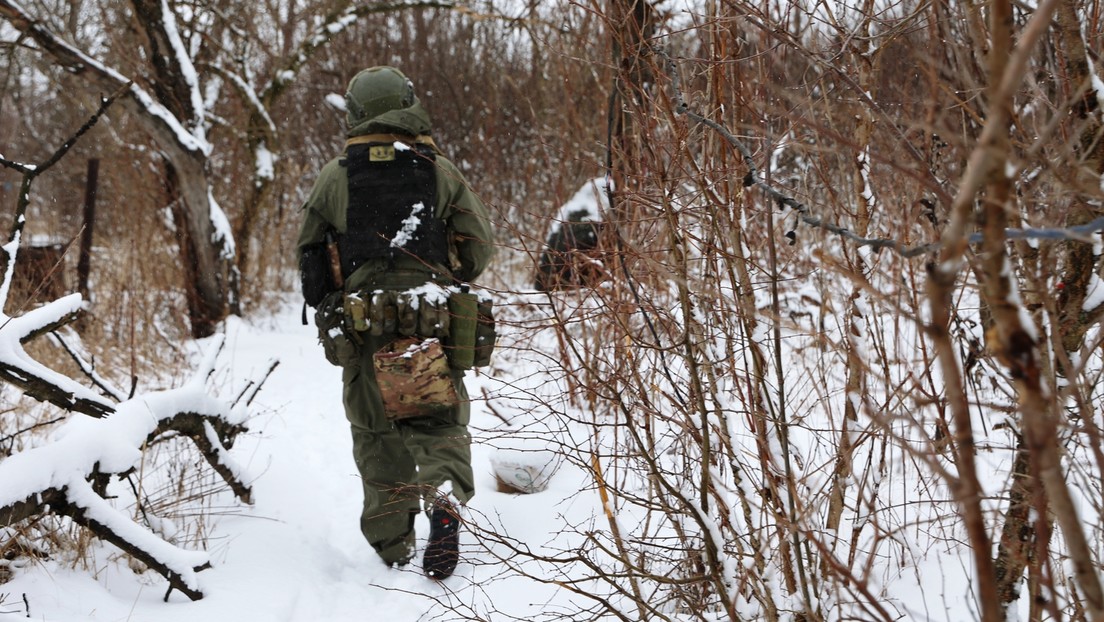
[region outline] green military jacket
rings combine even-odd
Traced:
[[[450,245],[448,266],[427,266],[416,259],[397,257],[391,265],[387,260],[368,261],[346,279],[345,291],[356,291],[380,289],[408,289],[430,281],[448,284],[456,281],[469,282],[477,278],[487,266],[493,254],[493,237],[487,208],[470,187],[455,165],[439,154],[436,158],[437,201],[435,215],[447,223]],[[324,166],[310,194],[302,206],[303,216],[297,247],[300,252],[307,246],[323,242],[328,229],[345,234],[348,203],[348,175],[338,156]],[[350,140],[371,134],[387,133],[397,135],[397,140],[412,145],[416,142],[428,143],[429,118],[418,103],[414,106],[369,120],[351,129],[348,134]]]

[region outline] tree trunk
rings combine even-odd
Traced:
[[[215,334],[218,323],[226,316],[227,302],[226,272],[228,265],[221,255],[221,246],[216,241],[217,236],[209,212],[208,184],[202,163],[191,158],[166,161],[171,195],[176,199],[172,213],[176,227],[190,324],[193,337],[200,338]]]
[[[140,2],[136,2],[137,22],[143,26],[152,50],[158,51],[154,65],[154,91],[159,101],[133,83],[119,100],[129,115],[143,126],[176,175],[175,185],[180,199],[182,245],[180,250],[186,275],[192,336],[199,338],[212,335],[217,324],[225,315],[227,292],[224,276],[226,259],[234,254],[228,248],[227,231],[216,230],[213,219],[219,208],[212,204],[206,168],[207,155],[205,142],[193,134],[197,127],[192,100],[185,95],[185,73],[171,61],[174,57],[163,40],[165,25],[142,20],[169,19],[158,11],[144,13]],[[48,26],[24,12],[21,6],[8,0],[0,0],[0,16],[5,17],[12,26],[35,41],[58,66],[67,69],[72,76],[84,80],[90,91],[113,92],[128,85],[127,79],[117,72],[109,69],[58,37]],[[168,79],[173,84],[160,84]]]
[[[99,159],[88,159],[85,197],[83,207],[83,225],[80,238],[79,258],[77,267],[78,283],[78,291],[86,302],[90,300],[88,287],[91,265],[91,255],[95,217],[95,201],[98,179]]]

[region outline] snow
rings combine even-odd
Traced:
[[[454,291],[460,291],[456,288],[448,288],[433,282],[429,282],[414,288],[407,289],[403,293],[415,308],[417,308],[421,300],[425,300],[428,304],[437,305],[442,305],[447,303],[449,294]]]
[[[1091,312],[1104,303],[1104,284],[1099,276],[1095,273],[1092,273],[1089,285],[1087,287],[1087,293],[1082,305],[1082,310],[1086,312]]]
[[[74,505],[83,509],[90,520],[94,520],[143,550],[150,552],[157,559],[166,565],[170,570],[179,575],[190,589],[200,589],[198,578],[195,568],[205,565],[209,561],[206,553],[181,549],[169,544],[116,510],[105,500],[94,492],[90,485],[79,478],[68,485],[67,497]]]
[[[583,184],[580,188],[560,209],[549,235],[555,235],[564,222],[598,222],[602,221],[601,212],[609,208],[606,192],[607,183],[613,183],[604,178],[594,178]]]
[[[198,76],[190,55],[181,38],[177,27],[176,16],[167,0],[161,0],[162,22],[165,28],[166,35],[172,48],[182,75],[188,87],[194,117],[190,122],[193,133],[197,140],[205,142],[205,130],[203,124],[206,114]]]
[[[511,556],[500,542],[478,539],[471,528],[461,531],[462,562],[454,577],[439,584],[425,578],[420,569],[421,549],[413,564],[402,570],[386,568],[359,533],[360,484],[352,456],[351,439],[341,403],[341,370],[326,363],[313,326],[300,325],[298,303],[291,301],[275,317],[246,321],[230,318],[217,376],[232,385],[244,384],[277,357],[282,361],[254,402],[249,435],[240,436],[230,452],[253,490],[254,507],[227,500],[232,509],[212,518],[206,552],[173,547],[160,551],[187,583],[197,583],[206,597],[194,603],[176,592],[163,603],[167,583],[154,573],[134,574],[118,557],[114,546],[98,542],[92,551],[96,572],[72,568],[56,560],[9,567],[15,576],[0,588],[8,596],[0,610],[44,622],[131,620],[135,622],[239,622],[243,620],[361,622],[369,611],[373,617],[395,621],[454,618],[449,608],[496,619],[496,610],[527,619],[537,616],[549,603],[568,604],[574,599],[568,592],[508,573],[499,560]],[[505,533],[538,549],[546,542],[561,551],[579,545],[561,533],[566,515],[575,525],[602,515],[584,472],[561,465],[543,492],[526,496],[497,492],[490,462],[500,447],[533,460],[549,446],[538,437],[548,426],[547,418],[532,412],[514,418],[510,431],[488,412],[484,399],[472,401],[473,462],[478,491],[464,514],[477,526]],[[105,453],[123,462],[135,459],[133,441],[144,433],[150,414],[189,403],[193,410],[208,403],[194,392],[203,379],[197,376],[192,384],[120,407],[120,412],[102,421],[75,415],[55,445],[44,446],[62,466],[36,469],[18,455],[0,462],[2,487],[18,481],[27,486],[82,469],[93,456],[89,451],[63,451],[92,430]],[[503,383],[469,372],[467,382],[471,396],[503,391]],[[118,513],[89,491],[80,497],[105,521],[125,519]],[[429,523],[421,514],[415,524],[422,547]],[[151,534],[131,533],[154,547],[169,547]],[[213,567],[195,574],[190,569],[209,558]],[[540,420],[546,420],[542,429],[529,429]],[[224,393],[234,396],[241,388],[234,386]],[[24,612],[23,594],[30,609]]]
[[[79,294],[72,294],[13,318],[0,313],[0,360],[16,366],[26,375],[30,374],[47,381],[63,389],[76,398],[90,401],[110,408],[110,402],[77,382],[42,365],[27,355],[20,340],[41,327],[51,324],[76,311],[81,307],[82,302]],[[6,301],[8,280],[4,280],[3,295]],[[11,244],[4,247],[8,252],[12,252],[15,247]]]
[[[0,313],[5,308],[10,291],[10,286],[14,272],[15,265],[22,235],[22,229],[18,228],[15,232],[11,241],[6,244],[0,246],[0,250],[7,255],[8,261],[5,274],[2,275],[2,281],[0,281]],[[2,332],[0,332],[0,339],[2,339]]]
[[[232,417],[219,402],[207,394],[202,384],[191,382],[181,388],[143,395],[115,406],[115,412],[104,418],[73,416],[60,428],[51,442],[13,455],[0,462],[0,507],[19,501],[48,488],[79,487],[84,484],[84,478],[98,462],[104,472],[123,472],[136,465],[142,459],[140,447],[156,428],[160,419],[182,411]],[[50,376],[52,381],[80,393],[82,397],[106,404],[105,400],[76,383],[39,365],[44,372],[38,375]],[[19,342],[9,336],[0,355],[5,361],[12,341]],[[6,328],[0,335],[15,336],[19,332],[14,328]],[[74,299],[79,306],[79,295],[72,295],[58,302]],[[25,316],[12,321],[31,321]],[[36,364],[28,358],[23,365]]]
[[[325,102],[336,110],[342,111],[346,111],[346,103],[343,95],[335,93],[329,93],[324,98]]]
[[[1097,74],[1092,60],[1090,58],[1089,63],[1089,73],[1091,77],[1093,89],[1098,102],[1101,107],[1104,107],[1104,81]]]
[[[325,25],[324,27],[326,31],[332,35],[336,35],[346,29],[357,20],[357,16],[354,14],[347,14],[342,16],[336,21]]]
[[[228,218],[216,200],[210,187],[208,187],[208,197],[210,218],[213,228],[212,241],[221,248],[221,258],[233,261],[236,253],[235,243],[231,226]]]
[[[267,145],[262,140],[255,150],[255,174],[258,180],[274,180],[275,156],[267,147]]]
[[[413,238],[413,234],[417,229],[421,222],[420,214],[427,208],[423,202],[418,202],[413,205],[410,215],[402,221],[402,226],[390,243],[391,248],[404,248]]]
[[[212,145],[204,139],[189,132],[172,113],[163,106],[155,101],[148,93],[133,83],[129,88],[132,94],[147,111],[151,115],[160,119],[174,132],[178,142],[188,150],[199,152],[209,156],[213,149]],[[99,66],[105,73],[109,73],[122,84],[127,81],[123,76],[89,59],[91,63]]]

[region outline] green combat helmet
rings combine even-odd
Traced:
[[[416,96],[413,83],[398,69],[386,65],[362,70],[350,81],[345,96],[348,126],[351,134],[362,133],[366,131],[387,131],[397,129],[412,131],[416,134],[427,133],[430,128],[429,118]]]

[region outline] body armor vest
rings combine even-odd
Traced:
[[[432,149],[420,146],[398,150],[393,143],[351,145],[343,162],[347,169],[349,202],[346,218],[346,231],[339,241],[342,273],[348,278],[365,261],[409,256],[424,262],[448,266],[448,242],[445,221],[436,217],[436,168]]]

